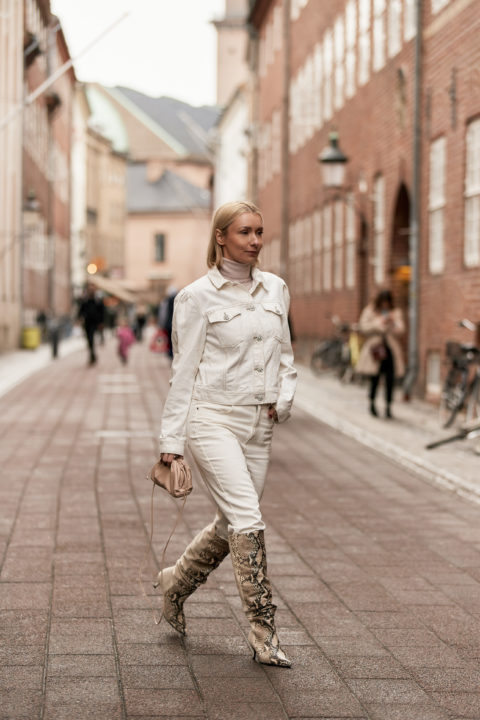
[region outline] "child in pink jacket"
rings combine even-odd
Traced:
[[[135,342],[135,337],[125,318],[122,318],[119,323],[116,333],[118,341],[117,351],[123,364],[127,364],[128,360],[128,354],[130,346]]]

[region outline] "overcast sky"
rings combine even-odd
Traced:
[[[224,16],[225,0],[51,0],[51,11],[59,17],[73,59],[99,34],[126,11],[131,12],[124,20],[83,57],[74,64],[77,76],[80,81],[96,81],[109,86],[124,85],[153,96],[169,95],[195,105],[214,104],[216,100],[216,31],[210,20]]]

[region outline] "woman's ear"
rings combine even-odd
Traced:
[[[221,230],[217,228],[215,231],[215,235],[217,244],[223,246],[224,244],[224,239],[223,234]]]

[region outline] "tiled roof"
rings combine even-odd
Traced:
[[[133,213],[187,212],[197,209],[209,209],[211,200],[211,194],[208,190],[197,187],[178,175],[169,170],[165,170],[161,177],[156,182],[149,182],[147,178],[147,166],[143,162],[127,166],[127,211]]]
[[[218,108],[210,106],[195,107],[176,99],[168,97],[154,98],[126,87],[116,87],[115,91],[122,94],[148,116],[169,135],[175,139],[185,150],[187,154],[198,156],[208,156],[209,131],[215,126],[220,112]]]

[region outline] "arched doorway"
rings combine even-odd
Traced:
[[[408,325],[408,315],[410,272],[409,244],[410,238],[410,197],[406,186],[403,182],[398,190],[394,209],[391,240],[390,261],[391,288],[395,298],[397,306],[401,308],[404,315],[406,326]],[[404,349],[407,350],[408,327],[406,327],[406,332],[403,338]]]

